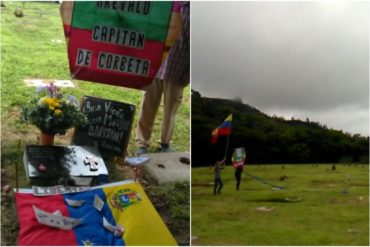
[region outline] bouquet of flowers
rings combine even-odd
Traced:
[[[21,117],[24,122],[30,123],[39,128],[41,132],[51,135],[59,134],[64,135],[69,128],[82,126],[87,123],[87,118],[78,108],[78,103],[75,97],[71,95],[67,98],[64,98],[59,88],[52,83],[44,87],[40,87],[36,88],[36,93],[38,97],[33,100],[30,105],[23,107],[23,111]]]

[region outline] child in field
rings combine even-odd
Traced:
[[[221,177],[221,169],[223,169],[225,164],[226,158],[226,156],[224,159],[220,161],[216,161],[215,165],[213,166],[214,172],[214,187],[213,194],[216,195],[216,190],[219,195],[221,192],[221,188],[222,190],[223,185]]]

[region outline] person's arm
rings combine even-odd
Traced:
[[[223,166],[225,166],[226,158],[226,156],[224,159],[220,161],[220,165]]]

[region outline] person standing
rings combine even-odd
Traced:
[[[219,195],[221,192],[221,190],[223,186],[223,183],[221,177],[221,169],[223,169],[225,164],[226,158],[224,158],[224,159],[220,161],[216,161],[215,165],[213,166],[214,172],[214,186],[213,195],[216,195],[216,191]]]
[[[163,95],[164,99],[164,106],[163,117],[161,125],[161,135],[160,152],[171,152],[170,143],[175,126],[176,115],[182,99],[183,89],[190,83],[190,2],[181,2],[180,5],[181,20],[182,18],[181,30],[177,39],[171,48],[166,58],[162,64],[152,84],[147,89],[143,96],[141,106],[141,111],[136,132],[136,142],[138,147],[135,153],[138,155],[146,153],[149,146],[155,118]]]
[[[244,148],[238,148],[234,150],[232,157],[232,162],[235,169],[235,173],[234,173],[236,180],[236,189],[239,190],[241,179],[241,175],[243,171],[243,168],[246,157],[246,153]]]

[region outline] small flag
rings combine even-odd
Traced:
[[[218,136],[227,136],[231,134],[231,128],[232,114],[230,114],[223,122],[223,123],[213,131],[211,135],[212,135],[211,143],[217,143],[217,140]]]

